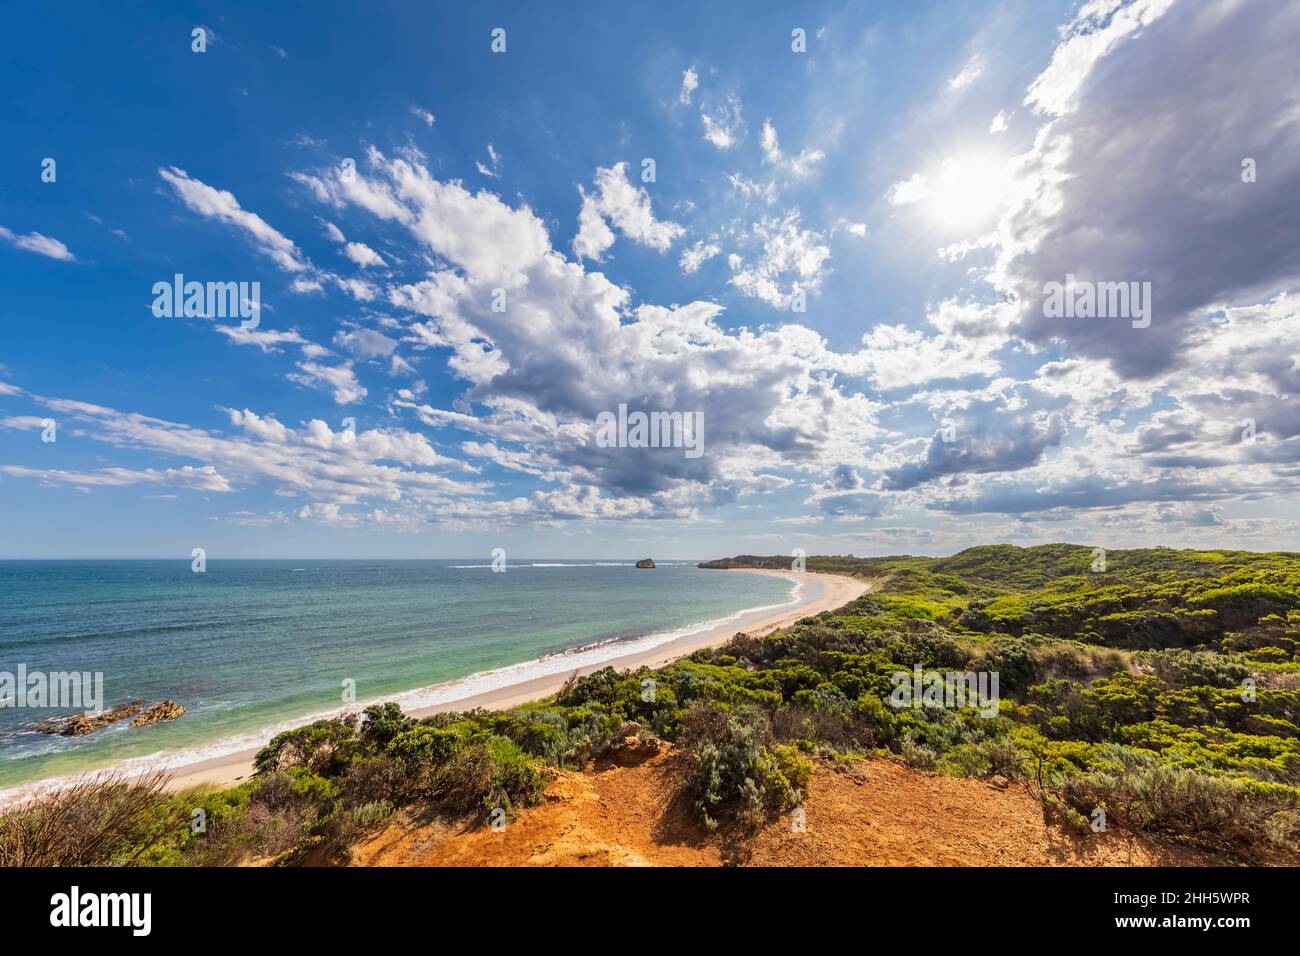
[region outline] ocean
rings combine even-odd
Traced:
[[[635,569],[632,562],[522,561],[497,574],[486,560],[209,560],[205,573],[194,573],[188,560],[0,561],[0,673],[102,672],[104,708],[135,699],[173,699],[187,709],[180,719],[133,729],[126,720],[82,737],[51,736],[27,729],[34,719],[77,712],[75,708],[0,707],[0,789],[116,763],[174,767],[256,746],[271,733],[344,707],[345,682],[351,682],[357,704],[396,698],[406,707],[426,706],[635,651],[757,608],[776,607],[794,600],[795,584],[782,578],[699,569],[689,562],[663,563],[653,570]]]

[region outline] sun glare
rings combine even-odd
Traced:
[[[1008,193],[1010,178],[1005,161],[992,157],[972,155],[947,158],[932,176],[926,199],[927,212],[941,227],[951,230],[963,230],[988,224],[1001,209]]]

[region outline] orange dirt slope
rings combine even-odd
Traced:
[[[788,816],[775,821],[756,834],[742,839],[711,834],[695,824],[687,806],[673,802],[680,758],[666,750],[638,763],[601,763],[588,772],[559,771],[539,804],[511,818],[504,832],[400,815],[385,830],[362,841],[353,851],[353,864],[383,866],[713,866],[727,864],[774,866],[914,865],[919,866],[1047,866],[1202,865],[1226,862],[1209,855],[1116,832],[1078,836],[1045,823],[1041,806],[1022,786],[999,789],[984,781],[927,775],[887,760],[858,761],[846,767],[818,759],[805,801],[806,831],[796,833]]]

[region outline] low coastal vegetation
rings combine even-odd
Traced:
[[[976,547],[947,558],[807,558],[807,570],[850,574],[874,584],[864,597],[767,637],[742,636],[657,670],[602,671],[570,681],[552,698],[505,712],[472,711],[412,719],[391,702],[280,734],[258,754],[254,778],[220,792],[167,794],[158,776],[130,784],[105,776],[0,816],[0,864],[190,864],[342,861],[356,839],[403,808],[496,826],[540,798],[553,768],[576,768],[654,739],[673,743],[679,791],[702,827],[743,834],[798,806],[813,781],[813,756],[834,762],[872,756],[901,760],[922,772],[1003,779],[1032,789],[1049,817],[1086,835],[1103,825],[1177,841],[1259,863],[1300,861],[1300,554],[1156,549],[1108,552],[1100,566],[1091,547]],[[902,708],[890,703],[900,672],[996,673],[1000,698],[995,712],[925,700]],[[789,558],[744,556],[705,566],[789,568]]]

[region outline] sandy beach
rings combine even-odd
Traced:
[[[439,712],[478,708],[504,710],[555,694],[574,671],[584,675],[608,666],[621,670],[642,667],[659,667],[702,648],[721,645],[738,633],[765,636],[804,617],[843,606],[870,588],[867,584],[843,575],[751,569],[735,569],[719,573],[763,574],[797,580],[803,586],[796,602],[782,607],[756,610],[716,626],[678,637],[652,647],[585,666],[565,669],[483,692],[448,700],[433,706],[407,710],[411,716],[420,717]],[[265,741],[256,746],[173,769],[168,788],[180,790],[198,786],[229,787],[246,779],[253,774],[253,758]],[[20,789],[34,793],[49,789],[47,780]],[[19,793],[6,802],[22,801],[25,794]]]

